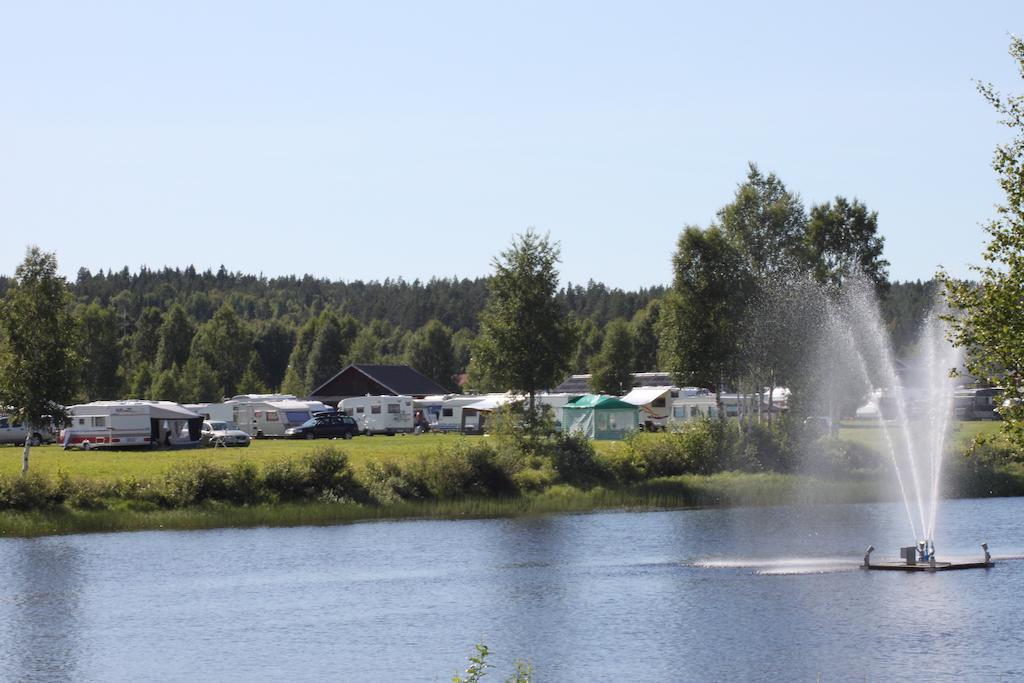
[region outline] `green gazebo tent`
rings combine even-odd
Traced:
[[[613,397],[604,395],[586,394],[568,403],[563,408],[563,432],[568,433],[579,433],[593,439],[612,440],[622,439],[629,432],[637,428],[639,424],[638,407]]]

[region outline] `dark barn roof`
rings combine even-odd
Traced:
[[[328,403],[335,403],[343,398],[368,395],[404,395],[420,398],[425,396],[449,393],[444,388],[408,365],[351,364],[311,392],[310,397]]]

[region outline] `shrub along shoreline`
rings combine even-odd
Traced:
[[[383,458],[367,462],[357,474],[345,453],[332,445],[321,446],[305,457],[257,465],[243,459],[224,466],[201,458],[176,463],[157,478],[102,480],[38,474],[0,476],[0,537],[153,529],[201,529],[228,527],[322,525],[385,519],[452,519],[499,517],[613,509],[756,506],[790,503],[871,502],[885,499],[886,463],[869,448],[854,442],[828,439],[811,442],[815,457],[800,459],[801,439],[785,423],[770,427],[704,421],[674,433],[636,435],[620,449],[598,453],[587,440],[570,436],[532,441],[507,438],[456,442],[403,462]],[[1024,473],[1008,451],[990,444],[950,459],[948,496],[1024,495]]]

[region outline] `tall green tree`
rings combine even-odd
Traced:
[[[889,264],[882,256],[885,238],[878,234],[877,212],[869,212],[863,203],[855,199],[851,202],[843,197],[836,197],[834,201],[812,206],[807,224],[804,248],[815,278],[819,283],[839,287],[850,275],[859,274],[870,279],[880,290],[887,284],[887,268]]]
[[[661,336],[667,368],[679,386],[695,385],[714,389],[718,395],[724,383],[737,377],[741,371],[741,341],[744,333],[743,322],[747,303],[754,291],[753,278],[743,266],[743,256],[721,229],[714,227],[705,230],[692,226],[684,229],[678,240],[673,259],[673,285],[664,299],[661,308]]]
[[[405,362],[448,390],[454,387],[454,377],[457,370],[451,329],[436,320],[431,320],[412,334],[405,347]]]
[[[345,358],[357,333],[357,323],[350,317],[340,318],[332,311],[326,310],[321,313],[317,330],[307,363],[306,376],[306,385],[314,389],[332,377],[342,369]]]
[[[237,393],[242,394],[264,394],[268,392],[268,388],[262,379],[264,372],[259,354],[254,350],[250,355],[249,362],[236,388]]]
[[[806,213],[800,197],[789,190],[775,174],[765,175],[751,162],[746,180],[738,187],[733,201],[719,211],[718,216],[722,231],[740,257],[736,273],[737,284],[746,291],[746,297],[735,314],[738,320],[747,320],[742,333],[736,341],[740,348],[734,355],[734,379],[738,389],[760,391],[767,381],[773,383],[784,371],[772,364],[785,350],[778,345],[788,343],[773,323],[774,319],[763,310],[764,303],[773,300],[763,292],[781,280],[792,279],[797,268],[806,262]],[[755,317],[763,324],[754,326],[749,319]],[[730,310],[738,302],[729,302]]]
[[[278,320],[271,320],[260,328],[256,335],[255,344],[256,350],[259,355],[262,371],[261,380],[268,388],[273,389],[280,387],[288,367],[289,356],[295,343],[295,331]]]
[[[227,396],[233,395],[249,361],[250,353],[254,350],[253,337],[250,329],[230,306],[225,304],[221,306],[210,320],[200,326],[193,339],[190,355],[197,356],[213,369],[215,378]]]
[[[559,246],[546,237],[529,230],[513,239],[512,245],[492,261],[494,272],[489,283],[490,296],[480,316],[480,332],[475,345],[474,362],[478,362],[492,381],[528,397],[529,415],[535,415],[535,396],[537,391],[557,385],[568,372],[571,356],[577,340],[577,329],[557,300]]]
[[[731,241],[742,257],[740,264],[756,278],[769,277],[802,260],[805,240],[806,213],[799,196],[789,191],[781,180],[772,173],[764,175],[755,164],[750,162],[746,181],[738,186],[733,201],[718,212],[719,224],[725,236]]]
[[[146,399],[151,397],[151,391],[154,379],[151,363],[141,363],[136,368],[129,380],[129,396],[136,399]]]
[[[118,373],[121,364],[122,356],[118,333],[117,317],[113,310],[93,302],[79,311],[78,318],[77,353],[82,362],[81,367],[82,371],[81,388],[87,400],[113,400],[121,397],[121,378]]]
[[[156,361],[160,335],[159,331],[164,317],[157,307],[146,307],[141,313],[135,323],[134,329],[128,342],[128,359],[132,367],[137,367],[142,364],[150,364]]]
[[[658,371],[661,367],[659,356],[659,336],[661,299],[654,299],[646,306],[635,313],[631,322],[635,348],[635,369],[639,372],[649,372]]]
[[[172,390],[177,391],[181,401],[191,403],[216,402],[221,401],[225,394],[223,387],[219,384],[217,374],[201,355],[195,355],[190,357],[180,372],[173,372],[173,384],[165,384],[169,382],[162,372],[156,379]],[[237,393],[249,393],[240,391]]]
[[[348,363],[388,364],[402,362],[404,332],[398,327],[380,319],[374,319],[360,330],[353,341],[349,351]]]
[[[44,252],[34,246],[28,248],[24,261],[16,268],[13,283],[0,303],[0,405],[7,406],[13,418],[27,425],[40,425],[50,417],[59,423],[63,422],[66,414],[64,406],[70,403],[75,392],[78,375],[78,358],[75,352],[75,325],[70,310],[70,298],[65,279],[57,274],[57,261],[54,254]],[[28,472],[31,440],[25,440],[22,462],[22,473]]]
[[[624,319],[615,319],[607,326],[600,352],[592,359],[590,368],[591,372],[590,387],[596,393],[622,395],[629,392],[632,382],[635,358],[633,333],[629,324]]]
[[[593,318],[587,318],[577,324],[577,343],[571,361],[570,370],[578,375],[588,372],[592,358],[598,353],[602,344],[604,331]]]
[[[154,380],[151,392],[154,400],[172,401],[180,403],[189,402],[194,397],[186,395],[186,391],[182,377],[182,372],[176,363],[172,366],[159,372]]]
[[[471,360],[472,350],[472,345],[475,338],[473,331],[467,328],[461,328],[452,335],[452,344],[456,367],[457,372],[466,372]]]
[[[360,329],[349,350],[348,361],[350,363],[373,364],[380,363],[382,359],[382,340],[372,326],[368,325]]]
[[[983,256],[988,265],[976,269],[980,277],[976,285],[957,281],[943,275],[948,300],[962,315],[951,318],[955,342],[967,350],[967,369],[980,380],[1003,388],[1005,396],[1010,397],[1001,410],[1006,431],[1018,445],[1024,447],[1024,380],[1024,304],[1021,299],[1024,288],[1024,95],[1001,95],[991,84],[983,83],[977,87],[1014,135],[1010,141],[997,146],[992,163],[1005,199],[997,208],[997,216],[985,226],[990,238]],[[1024,41],[1017,37],[1011,37],[1010,54],[1017,63],[1020,78],[1024,79]]]
[[[295,343],[289,356],[288,365],[282,383],[282,391],[297,396],[305,396],[313,389],[307,383],[307,369],[309,357],[317,332],[319,324],[319,317],[311,317],[300,328],[296,336]]]
[[[188,359],[195,332],[195,328],[189,319],[188,315],[180,305],[176,304],[165,314],[158,333],[158,341],[155,366],[158,371],[168,369],[173,365],[183,366]]]

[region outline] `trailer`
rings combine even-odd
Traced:
[[[196,447],[200,442],[203,416],[172,402],[163,401],[124,400],[120,401],[102,401],[72,406],[68,409],[69,426],[62,430],[61,437],[64,449],[75,448],[177,448]]]
[[[718,413],[718,408],[715,396],[706,392],[698,394],[683,395],[687,392],[680,391],[680,395],[671,401],[671,413],[666,425],[668,429],[675,425],[680,426],[686,422],[717,417]]]
[[[263,438],[284,437],[287,429],[299,426],[312,418],[315,413],[331,410],[328,406],[318,401],[302,400],[288,394],[252,394],[234,396],[223,403],[195,404],[190,407],[208,419],[235,423],[238,429],[246,432],[253,438]]]
[[[681,392],[678,388],[670,386],[662,386],[660,387],[635,387],[620,399],[624,402],[637,406],[639,410],[639,427],[645,431],[654,431],[665,430],[672,415],[671,406],[674,400],[679,398]]]
[[[345,398],[338,403],[338,411],[355,419],[360,428],[361,433],[365,435],[383,434],[388,436],[400,433],[412,433],[415,428],[413,401],[412,396],[402,395],[380,395],[374,396],[368,396]]]
[[[484,396],[474,395],[445,395],[439,403],[423,401],[424,412],[430,422],[431,430],[444,433],[453,432],[479,434],[482,426],[481,416],[478,410],[466,407],[483,400]]]
[[[506,409],[507,406],[513,404],[522,406],[524,410],[528,404],[530,397],[523,395],[516,395],[509,393],[503,393],[472,397],[475,401],[462,406],[462,417],[460,422],[464,424],[463,433],[483,434],[484,424],[489,414]],[[535,407],[548,412],[552,421],[552,429],[557,433],[562,431],[563,419],[563,410],[567,404],[579,396],[578,394],[562,393],[539,393],[534,395]]]

